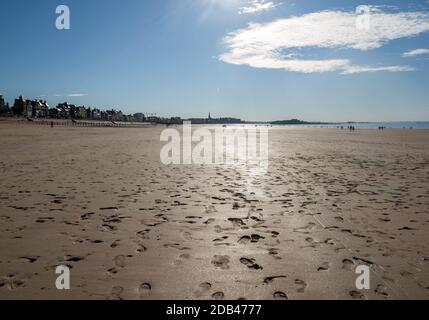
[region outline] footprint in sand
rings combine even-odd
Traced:
[[[122,255],[118,255],[113,259],[114,263],[117,267],[124,268],[126,265],[126,261],[125,261],[127,257],[129,258],[133,256],[131,255],[126,256]]]
[[[168,243],[163,245],[165,246],[163,247],[168,248],[168,247],[173,248],[181,251],[185,250],[189,250],[190,248],[185,246],[181,246],[181,244],[179,243]]]
[[[279,300],[288,300],[288,298],[286,294],[287,293],[285,293],[281,291],[275,291],[273,295],[274,299]]]
[[[147,298],[149,296],[152,289],[152,287],[150,283],[142,283],[138,288],[138,292],[140,296],[140,298]]]
[[[98,209],[102,211],[107,210],[112,210],[117,211],[118,209],[118,207],[113,206],[111,207],[106,207],[100,208]]]
[[[333,239],[329,238],[328,238],[323,242],[326,244],[331,245],[335,245],[335,243]]]
[[[3,287],[5,283],[7,284],[7,288],[10,290],[13,290],[18,288],[21,287],[25,286],[25,281],[19,279],[12,278],[8,280],[3,282]]]
[[[267,284],[272,283],[275,279],[282,278],[286,278],[286,276],[282,275],[278,275],[280,276],[273,276],[267,277],[264,279],[264,283]]]
[[[142,253],[146,251],[147,251],[147,249],[143,244],[139,244],[138,242],[136,250],[137,253]]]
[[[95,214],[94,212],[90,212],[83,214],[80,216],[81,220],[88,220],[91,216]]]
[[[304,292],[307,287],[307,283],[304,281],[300,279],[295,279],[294,283],[298,285],[301,287],[297,289],[297,292],[301,293],[305,293]]]
[[[266,238],[257,234],[252,234],[251,237],[251,242],[253,243],[257,243],[260,239],[264,239]]]
[[[357,291],[353,290],[349,292],[349,295],[354,299],[361,299],[361,300],[365,299],[365,295]]]
[[[277,248],[271,248],[268,250],[268,254],[275,258],[276,259],[280,260],[282,258],[278,256],[279,252],[279,249]]]
[[[211,206],[206,206],[205,211],[205,213],[209,214],[217,212],[216,208],[214,206],[210,205]]]
[[[107,275],[112,277],[118,273],[118,269],[114,267],[111,268],[106,271],[106,273]]]
[[[92,239],[88,239],[86,240],[94,244],[99,244],[104,242],[105,241],[97,239],[91,240]]]
[[[245,224],[242,219],[236,218],[228,218],[228,222],[229,220],[233,225],[235,227],[240,227],[245,225]]]
[[[319,245],[319,242],[316,240],[310,237],[308,237],[304,240],[310,244],[309,246],[312,247],[316,247],[316,245]]]
[[[276,231],[271,231],[272,238],[277,238],[278,237],[280,233]]]
[[[263,268],[263,267],[257,264],[254,259],[250,258],[242,258],[241,257],[240,262],[246,266],[250,269],[258,270],[262,270]]]
[[[114,260],[114,264],[118,267],[122,267],[121,268],[125,267],[126,263],[125,262],[125,256],[121,255],[114,257],[113,262]]]
[[[317,271],[325,271],[329,270],[330,264],[328,262],[324,262],[322,265],[317,268]]]
[[[120,240],[116,240],[114,241],[110,244],[111,249],[112,248],[115,248],[119,246]]]
[[[344,259],[342,262],[343,264],[342,268],[346,270],[353,270],[354,264],[352,260],[348,259]]]
[[[378,285],[377,286],[377,287],[374,292],[379,296],[387,298],[390,295],[386,292],[387,290],[386,286],[380,284]]]
[[[85,257],[77,256],[67,255],[63,257],[63,261],[70,262],[78,262],[85,259],[83,258]]]
[[[228,236],[222,236],[224,237],[214,239],[213,242],[220,242],[224,241],[228,239]]]
[[[344,220],[345,219],[339,216],[335,216],[337,217],[334,217],[335,220],[339,222],[343,222]]]
[[[144,230],[143,230],[136,232],[136,236],[139,238],[144,239],[149,239],[149,236],[146,235],[152,230],[150,229],[146,229]]]
[[[212,294],[212,298],[216,300],[220,300],[224,299],[224,293],[219,291],[220,292],[216,292]]]
[[[185,260],[187,260],[191,257],[190,254],[186,254],[188,253],[179,255],[178,260],[177,258],[174,262],[175,265],[180,265],[184,264]]]
[[[229,269],[229,264],[230,260],[229,256],[227,256],[215,255],[213,261],[212,259],[212,263],[215,267],[220,268],[224,270]]]
[[[242,236],[238,241],[239,244],[246,244],[251,241],[251,238],[248,236]]]
[[[210,218],[204,222],[203,223],[208,225],[209,224],[213,223],[215,220],[216,219]]]
[[[110,224],[105,223],[103,224],[102,225],[97,227],[99,231],[105,232],[106,231],[110,232],[118,230],[117,229],[117,227],[115,226],[110,225]]]
[[[204,282],[199,285],[197,290],[194,293],[195,298],[199,298],[205,294],[210,290],[212,286],[211,283],[207,282]]]
[[[33,263],[39,259],[41,257],[39,256],[22,256],[24,257],[20,257],[16,260],[29,263]]]

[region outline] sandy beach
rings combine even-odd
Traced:
[[[335,129],[301,128],[272,128],[269,133],[269,166],[266,174],[256,175],[238,165],[162,165],[160,161],[160,135],[164,127],[140,128],[84,128],[39,126],[11,121],[0,121],[0,299],[411,299],[429,299],[429,147],[429,130],[357,130],[353,132]],[[55,268],[59,265],[71,266],[71,290],[57,290]],[[359,265],[369,265],[371,272],[371,290],[357,290],[355,268]]]

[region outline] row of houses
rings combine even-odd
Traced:
[[[39,118],[44,118],[49,116],[49,106],[46,101],[40,100],[27,100],[20,96],[17,100],[16,98],[14,104],[10,111],[14,115]]]
[[[31,118],[47,118],[68,119],[91,120],[116,121],[139,122],[145,122],[147,119],[143,113],[128,114],[123,114],[122,111],[113,109],[104,111],[97,108],[93,108],[82,106],[77,106],[66,102],[60,103],[55,107],[51,109],[46,100],[30,100],[26,99],[22,96],[15,100],[13,105],[10,109],[9,104],[6,104],[2,96],[0,94],[0,114],[21,116]]]
[[[54,118],[68,119],[91,120],[115,121],[136,122],[142,122],[146,121],[146,116],[142,113],[128,114],[124,114],[122,111],[113,109],[104,111],[97,108],[93,108],[82,106],[78,106],[65,102],[57,105],[56,108],[50,109],[51,111],[49,117]]]
[[[0,95],[0,115],[10,115],[21,116],[31,118],[46,118],[65,119],[88,120],[137,122],[146,122],[164,124],[170,125],[175,124],[180,124],[184,121],[180,117],[164,118],[157,117],[152,114],[146,116],[142,113],[128,114],[123,114],[122,111],[113,109],[104,111],[97,108],[93,108],[82,106],[77,106],[66,102],[60,103],[55,107],[51,109],[46,100],[30,100],[26,99],[22,96],[15,100],[11,108],[5,102],[2,95]],[[240,119],[232,118],[212,118],[210,112],[207,118],[193,118],[188,120],[195,124],[236,124],[243,123]]]

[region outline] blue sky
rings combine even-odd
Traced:
[[[326,121],[429,120],[429,16],[429,2],[425,0],[365,2],[371,6],[371,24],[368,30],[354,30],[355,8],[363,3],[358,1],[216,0],[156,0],[93,1],[73,0],[62,2],[47,0],[41,1],[5,0],[0,5],[0,92],[9,102],[21,93],[29,98],[47,99],[51,106],[64,101],[103,108],[119,108],[128,113],[141,112],[164,116],[205,117],[210,112],[215,116],[234,116],[248,120],[299,119]],[[71,12],[71,29],[59,31],[55,27],[55,8],[62,3],[68,5]]]

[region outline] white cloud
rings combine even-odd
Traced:
[[[280,5],[282,3],[277,3],[277,4],[271,1],[261,0],[245,0],[245,4],[241,7],[239,9],[239,14],[249,14],[264,11],[270,10]]]
[[[369,30],[358,29],[356,24],[357,16],[354,12],[338,11],[325,11],[312,13],[301,16],[282,19],[263,24],[259,23],[250,23],[246,28],[237,30],[227,35],[223,40],[229,50],[220,55],[219,59],[227,63],[239,65],[246,65],[256,68],[282,69],[290,71],[310,73],[315,72],[338,71],[347,74],[382,71],[393,72],[410,71],[414,69],[406,66],[386,66],[376,67],[355,65],[348,59],[311,60],[298,58],[289,55],[291,50],[295,51],[305,48],[352,49],[364,51],[379,48],[391,41],[396,39],[416,36],[423,32],[429,31],[429,12],[409,12],[387,13],[378,9],[372,11],[370,18],[370,26]]]
[[[380,71],[389,72],[404,72],[415,71],[415,68],[406,66],[390,66],[376,67],[360,66],[356,66],[350,65],[341,73],[344,74],[354,74],[368,72],[382,72]]]
[[[67,94],[67,97],[81,97],[86,96],[89,94],[81,93],[70,93],[72,94]]]
[[[407,51],[409,52],[404,52],[402,55],[402,57],[414,57],[418,55],[429,54],[429,49],[414,49],[416,50]]]

